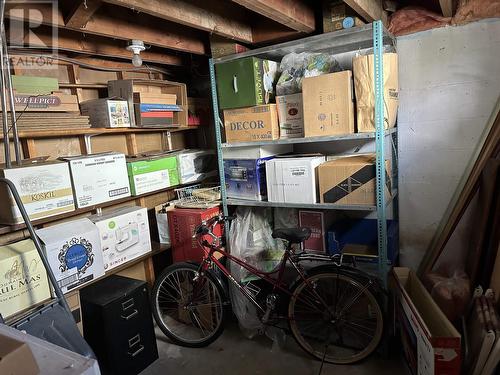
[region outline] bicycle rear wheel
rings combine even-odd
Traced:
[[[152,293],[152,305],[153,315],[161,331],[176,344],[189,347],[200,347],[207,346],[219,337],[224,327],[223,322],[225,318],[224,297],[224,292],[221,286],[213,276],[207,272],[202,276],[198,276],[198,266],[187,263],[178,263],[167,268],[156,280]]]
[[[383,331],[383,316],[379,303],[367,285],[349,276],[339,273],[326,271],[312,275],[302,282],[295,288],[289,304],[288,313],[290,328],[298,344],[306,351],[318,359],[337,364],[351,364],[362,360],[372,353],[377,347],[381,339]]]

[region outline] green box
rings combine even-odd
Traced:
[[[275,84],[278,78],[278,63],[273,61],[260,59],[253,57],[248,57],[229,62],[216,65],[216,76],[219,104],[219,109],[228,109],[252,106],[266,104],[273,102],[275,94]]]
[[[135,196],[158,190],[164,189],[179,184],[179,177],[177,167],[177,156],[159,156],[143,156],[127,158],[127,168],[132,196]]]
[[[49,77],[37,77],[27,76],[13,75],[12,77],[13,89],[19,94],[50,94],[55,91],[59,91],[58,79]]]

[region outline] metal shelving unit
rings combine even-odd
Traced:
[[[395,40],[385,29],[381,21],[375,21],[374,23],[330,33],[318,35],[276,45],[248,51],[240,54],[211,59],[209,63],[214,119],[216,125],[216,138],[222,201],[224,214],[227,215],[229,206],[283,207],[324,209],[376,212],[378,225],[378,272],[383,284],[387,286],[387,278],[389,267],[387,260],[387,214],[391,209],[393,220],[398,220],[397,167],[397,128],[384,130],[383,73],[383,46],[390,46],[395,47]],[[219,115],[219,111],[215,72],[215,65],[251,56],[278,61],[285,55],[292,52],[298,53],[305,52],[321,52],[336,55],[368,49],[373,48],[374,55],[375,97],[376,106],[375,111],[376,132],[370,133],[360,133],[337,136],[285,139],[272,141],[230,143],[222,143],[222,130],[223,124]],[[349,141],[369,142],[375,140],[376,166],[376,206],[351,205],[347,206],[320,203],[312,204],[278,203],[227,198],[225,186],[225,180],[223,160],[223,148],[230,148],[274,144],[331,143]],[[385,168],[386,150],[391,152],[393,176],[393,193],[391,199],[387,202],[385,194],[385,185],[386,181]],[[386,148],[385,144],[388,139],[392,143],[393,147]]]

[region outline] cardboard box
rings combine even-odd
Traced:
[[[80,113],[77,96],[61,92],[54,91],[48,95],[41,95],[41,96],[26,94],[22,94],[14,92],[15,108],[16,112],[75,112]],[[8,110],[10,112],[10,106]]]
[[[206,209],[182,209],[177,208],[167,211],[172,247],[172,254],[173,262],[193,261],[200,262],[204,255],[204,251],[199,245],[196,238],[193,238],[195,228],[204,221],[214,217],[220,214],[220,207],[213,207]],[[214,230],[214,234],[220,236],[222,232],[221,226],[216,226]],[[211,239],[207,234],[207,240]]]
[[[323,0],[323,33],[331,32],[356,26],[360,26],[366,24],[357,15],[355,11],[350,8],[344,1]]]
[[[36,375],[40,374],[40,371],[33,354],[28,344],[22,341],[0,334],[0,374],[9,375]]]
[[[327,251],[329,255],[340,254],[344,254],[353,256],[356,262],[367,263],[378,263],[378,228],[376,219],[343,219],[331,225],[328,230],[327,235],[327,242],[328,246]],[[387,263],[393,265],[397,263],[399,252],[398,223],[393,220],[387,220]]]
[[[234,54],[244,52],[248,50],[248,48],[231,40],[212,33],[209,37],[211,54],[212,58],[216,58],[220,57]]]
[[[292,155],[290,156],[280,156],[266,162],[266,174],[268,201],[273,202],[312,203],[317,203],[317,198],[316,169],[325,160],[325,156],[304,156]]]
[[[177,157],[168,153],[150,154],[145,154],[127,158],[127,169],[130,185],[132,195],[138,195],[174,186],[179,184],[179,177],[177,167]]]
[[[353,65],[354,81],[357,109],[357,132],[376,132],[374,120],[375,116],[374,77],[374,54],[357,56],[353,58]],[[384,92],[384,129],[395,127],[399,102],[398,95],[398,57],[397,53],[383,53],[383,60]]]
[[[71,311],[73,317],[82,336],[83,336],[83,325],[81,307],[80,299],[80,295],[78,290],[74,290],[74,291],[68,293],[64,296],[69,307]]]
[[[184,110],[179,106],[175,104],[134,104],[135,119],[138,126],[146,128],[151,127],[179,126],[175,119],[177,113],[180,113]]]
[[[34,220],[73,211],[75,207],[73,192],[68,164],[56,161],[46,162],[38,162],[29,164],[30,160],[26,160],[21,167],[13,164],[12,168],[6,169],[3,165],[0,169],[0,176],[9,179],[15,186],[24,204],[24,206],[31,220]],[[6,184],[0,184],[0,222],[6,224],[14,224],[23,222],[20,212]]]
[[[36,232],[43,243],[44,249],[46,256],[60,288],[65,293],[70,291],[104,275],[103,257],[102,252],[98,229],[89,219],[84,218],[77,220],[71,221],[37,230]]]
[[[13,88],[17,93],[22,94],[47,95],[59,90],[59,83],[57,78],[47,77],[40,77],[17,75],[12,75],[12,80]]]
[[[90,122],[92,127],[105,128],[114,128],[129,127],[131,126],[129,109],[127,101],[115,99],[95,99],[82,102],[80,105],[81,114],[89,117]]]
[[[105,272],[136,258],[151,251],[151,242],[147,210],[146,208],[133,206],[121,208],[99,215],[93,215],[88,218],[97,226],[99,234]]]
[[[303,98],[301,93],[281,96],[276,97],[278,115],[280,130],[280,138],[299,138],[304,136]]]
[[[304,241],[304,250],[309,252],[322,253],[326,253],[327,247],[327,231],[333,221],[333,216],[331,212],[319,211],[299,210],[298,214],[299,216],[299,226],[310,228],[312,232],[310,238]]]
[[[436,304],[414,272],[408,268],[396,267],[393,271],[396,281],[396,291],[398,295],[398,320],[400,320],[402,341],[405,356],[412,373],[422,375],[448,375],[461,373],[461,336]]]
[[[213,150],[198,150],[194,149],[192,150],[184,150],[176,154],[177,158],[177,164],[180,183],[184,184],[196,182],[208,178],[217,174],[217,158]]]
[[[267,196],[266,171],[265,162],[273,158],[268,156],[267,158],[249,159],[224,159],[224,167],[226,187],[227,197],[231,198],[255,200],[259,201],[266,200]]]
[[[125,159],[125,155],[121,153],[111,152],[88,155],[65,157],[59,159],[69,162],[76,204],[78,208],[90,206],[130,196],[130,190]]]
[[[246,107],[268,104],[274,101],[275,92],[274,87],[279,75],[278,70],[279,64],[273,61],[260,59],[255,57],[249,57],[215,65],[219,106],[220,109],[228,109]]]
[[[29,238],[21,241],[0,247],[0,313],[4,319],[14,315],[42,302],[51,298],[50,290],[46,271],[39,255],[33,243]]]
[[[288,145],[273,145],[255,146],[237,147],[233,147],[223,148],[223,159],[253,159],[266,158],[271,156],[275,156],[281,154],[291,153],[293,150],[293,145]]]
[[[133,95],[134,103],[137,104],[145,103],[150,104],[177,104],[177,95],[175,94],[154,93],[146,92],[134,92]]]
[[[344,71],[312,77],[303,78],[302,87],[304,111],[304,137],[339,135],[354,133],[354,108],[352,84],[352,75],[351,71]]]
[[[341,205],[376,205],[376,178],[375,155],[360,155],[355,156],[340,157],[326,162],[318,168],[318,177],[321,203],[331,203]],[[392,194],[391,187],[392,183],[391,176],[390,162],[386,159],[386,200],[390,199]]]
[[[224,110],[224,122],[226,138],[226,142],[231,143],[270,140],[274,140],[279,138],[279,129],[278,118],[275,104],[269,104],[231,110]]]

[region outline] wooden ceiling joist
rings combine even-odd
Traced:
[[[344,2],[368,22],[372,22],[376,20],[381,20],[387,27],[387,13],[383,9],[382,0],[344,0]]]
[[[43,23],[64,28],[115,39],[127,40],[141,38],[145,44],[196,54],[208,54],[204,35],[179,25],[169,24],[152,16],[143,15],[139,17],[134,13],[124,9],[118,15],[116,9],[111,9],[101,6],[92,16],[83,28],[73,28],[65,25],[64,19],[61,11],[53,8],[50,4],[33,2],[34,3],[7,3],[6,17],[14,19],[18,18],[18,12],[9,12],[14,8],[23,10],[25,14],[29,11],[37,10],[41,16]]]
[[[92,16],[98,9],[101,5],[101,0],[83,0],[75,3],[72,10],[70,12],[65,18],[65,26],[72,28],[77,28],[77,29],[85,27],[85,26]]]
[[[199,1],[153,0],[105,0],[106,2],[128,8],[177,23],[197,29],[217,34],[227,38],[247,43],[252,43],[252,30],[245,18],[244,12],[240,9],[229,7],[224,3],[212,0],[203,2]]]
[[[288,27],[293,30],[308,33],[314,32],[316,28],[314,10],[307,1],[295,0],[231,0],[249,9],[270,19]]]

